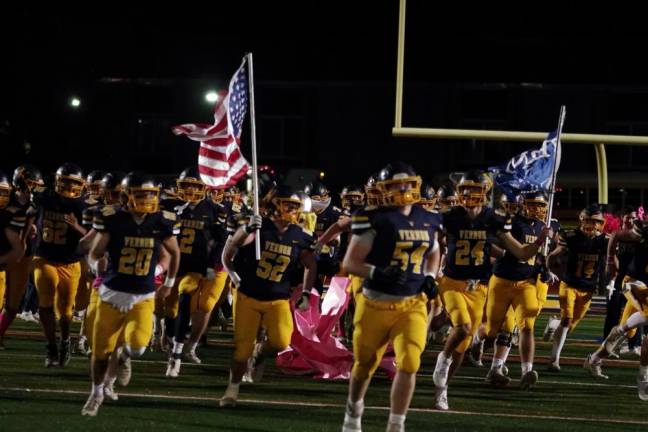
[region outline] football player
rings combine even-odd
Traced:
[[[397,162],[386,167],[380,172],[376,185],[385,208],[367,208],[352,217],[352,238],[344,260],[344,267],[347,272],[363,279],[362,292],[356,296],[353,339],[354,360],[343,426],[343,431],[360,431],[365,397],[371,379],[389,343],[393,344],[397,370],[392,386],[388,431],[402,431],[414,388],[421,355],[426,343],[427,311],[426,302],[437,295],[436,276],[439,266],[439,250],[437,234],[440,224],[439,217],[414,204],[420,201],[421,179],[408,164]]]
[[[538,250],[542,243],[538,242],[545,230],[545,222],[548,206],[546,195],[541,191],[524,193],[523,197],[522,212],[517,213],[518,207],[508,207],[509,215],[513,214],[510,233],[521,245],[535,245],[535,253],[525,261],[510,253],[505,254],[495,262],[492,275],[489,281],[489,289],[486,310],[486,336],[491,339],[497,336],[495,352],[487,380],[496,385],[506,385],[510,380],[502,370],[510,349],[513,330],[510,325],[503,325],[508,321],[513,321],[519,330],[520,338],[520,356],[522,364],[522,377],[520,381],[520,388],[528,389],[537,383],[537,372],[532,370],[535,348],[533,331],[535,320],[538,314],[538,291],[536,285],[537,276],[535,263]],[[515,320],[507,319],[507,314],[513,314]],[[517,203],[517,199],[508,199],[508,205],[513,201]]]
[[[561,313],[561,322],[553,337],[553,346],[548,370],[556,372],[560,370],[559,362],[561,353],[567,334],[575,328],[585,315],[589,308],[593,294],[599,283],[599,278],[602,277],[604,261],[607,253],[608,237],[603,231],[605,220],[602,212],[599,206],[595,204],[588,207],[581,212],[579,229],[569,230],[561,234],[558,247],[548,257],[548,264],[553,273],[557,272],[557,259],[560,255],[567,254],[567,261],[565,274],[560,284],[559,297]]]
[[[459,205],[451,208],[443,214],[443,225],[447,246],[446,264],[443,276],[440,281],[440,292],[446,309],[451,318],[453,328],[437,360],[433,377],[436,388],[435,408],[443,410],[448,410],[447,395],[447,380],[454,374],[461,363],[465,352],[481,323],[488,290],[487,284],[491,273],[490,253],[491,242],[494,238],[499,240],[503,247],[518,260],[527,260],[536,255],[540,243],[546,235],[546,231],[542,233],[536,243],[522,244],[510,234],[511,224],[510,218],[496,214],[493,209],[486,207],[487,194],[493,184],[488,175],[480,171],[473,171],[463,175],[457,180],[456,193]]]
[[[179,308],[174,331],[174,341],[165,376],[174,378],[179,376],[185,339],[191,321],[191,335],[188,355],[194,363],[201,363],[195,352],[198,342],[207,326],[210,315],[225,286],[227,274],[220,266],[214,268],[210,262],[210,250],[223,244],[226,236],[224,226],[220,223],[222,210],[206,197],[206,186],[196,168],[186,168],[177,179],[177,192],[179,200],[165,205],[176,210],[180,226],[179,244],[181,255],[180,266],[176,283],[179,296]]]
[[[39,299],[39,311],[40,319],[47,342],[47,355],[45,361],[45,367],[68,365],[70,358],[70,326],[76,293],[81,275],[81,254],[78,249],[79,241],[88,231],[80,225],[85,204],[82,196],[85,182],[81,169],[73,163],[65,163],[56,170],[54,191],[39,186],[32,190],[32,199],[37,216],[37,221],[39,240],[35,253],[34,266],[34,280]],[[56,346],[56,316],[58,316],[61,336],[60,347]]]
[[[17,315],[28,284],[32,268],[35,229],[34,222],[34,216],[30,212],[32,190],[37,187],[42,187],[44,184],[41,173],[36,167],[29,165],[21,165],[14,170],[12,181],[11,198],[7,206],[19,209],[22,214],[27,216],[23,222],[24,228],[21,232],[21,240],[25,243],[26,247],[24,255],[20,260],[7,264],[6,271],[6,283],[7,287],[4,306],[4,312],[0,314],[0,347],[3,346],[2,340],[7,330]]]
[[[251,381],[256,382],[261,379],[266,358],[272,357],[289,345],[293,329],[293,318],[289,302],[291,278],[299,262],[304,266],[303,286],[301,298],[309,298],[317,272],[317,265],[312,251],[313,237],[297,225],[303,202],[297,192],[286,186],[279,186],[274,194],[269,211],[269,217],[251,216],[247,224],[241,227],[225,245],[223,253],[223,265],[227,270],[234,285],[238,287],[234,309],[234,350],[228,386],[220,403],[221,407],[236,406],[241,381],[248,368]],[[261,239],[261,259],[256,261],[254,240],[257,235]],[[267,340],[254,344],[261,326],[266,329]]]
[[[118,338],[123,337],[124,347],[121,355],[126,358],[141,356],[149,342],[152,332],[155,289],[154,277],[161,246],[169,253],[171,258],[166,280],[157,292],[160,297],[167,296],[174,284],[180,258],[180,253],[176,237],[177,229],[175,212],[158,211],[160,191],[152,177],[131,172],[122,183],[128,201],[126,208],[104,207],[101,217],[97,217],[93,226],[97,231],[89,256],[89,264],[95,273],[102,272],[102,283],[98,290],[100,298],[93,330],[91,375],[93,383],[92,391],[82,410],[82,415],[96,416],[104,398],[104,385],[108,359],[117,346]]]

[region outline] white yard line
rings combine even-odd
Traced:
[[[424,408],[410,408],[410,412],[480,416],[501,417],[548,420],[577,421],[575,422],[603,422],[616,424],[637,425],[648,425],[648,421],[625,419],[616,419],[600,417],[579,417],[547,415],[484,412],[466,411],[456,411],[452,410],[444,411],[440,411]],[[240,403],[281,406],[297,406],[319,408],[336,408],[342,410],[345,406],[344,404],[322,403],[315,402],[266,400],[258,399],[239,399]],[[153,399],[187,400],[206,401],[216,402],[220,398],[208,397],[150,394],[134,393],[126,393],[120,392],[119,397],[135,397]],[[0,387],[0,391],[5,391],[33,393],[67,394],[87,396],[87,392],[71,390],[41,389],[34,388]],[[384,406],[366,406],[365,409],[373,410],[388,411],[390,407]]]

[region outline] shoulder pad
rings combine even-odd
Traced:
[[[497,209],[493,211],[495,214],[502,217],[506,217],[507,216],[507,212],[501,209]]]
[[[43,193],[48,189],[44,186],[37,186],[32,189],[32,193],[41,194],[39,193]]]
[[[90,206],[94,205],[99,203],[99,201],[93,198],[89,197],[90,198],[85,199],[84,203]]]
[[[336,206],[332,206],[332,209],[337,212],[341,212],[340,213],[342,212],[342,208],[341,210],[340,208]]]
[[[162,212],[161,212],[164,219],[169,219],[167,220],[175,221],[176,219],[176,214],[173,212],[168,211],[166,210],[162,210]]]
[[[115,214],[116,212],[115,208],[111,205],[106,205],[108,206],[104,206],[101,210],[102,215],[105,216],[110,216]]]

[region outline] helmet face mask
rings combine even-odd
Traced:
[[[4,209],[5,208],[9,205],[11,197],[12,186],[10,185],[8,181],[4,181],[0,182],[0,209]]]
[[[295,197],[284,198],[280,197],[275,197],[272,201],[276,209],[275,214],[275,218],[285,222],[295,224],[299,221],[302,211],[302,202],[299,198]]]
[[[191,204],[197,204],[205,198],[206,190],[206,185],[202,181],[194,179],[184,178],[186,179],[177,179],[177,194],[180,199]]]
[[[464,183],[457,186],[458,201],[461,206],[468,208],[480,207],[486,204],[488,188],[487,186],[475,183]]]
[[[382,196],[383,205],[388,206],[404,206],[418,203],[421,199],[421,187],[422,181],[419,176],[412,176],[396,174],[393,178],[379,181],[377,183],[378,188]]]
[[[593,237],[603,232],[603,229],[605,225],[605,219],[601,210],[597,203],[585,209],[579,214],[580,224],[579,228],[587,237]]]
[[[351,210],[361,208],[364,204],[364,194],[359,191],[350,191],[341,193],[341,204],[344,209]]]
[[[326,210],[330,204],[331,200],[330,196],[328,194],[324,195],[310,195],[312,206],[313,213],[320,214]]]
[[[73,176],[69,176],[60,174],[57,174],[55,178],[55,192],[62,196],[66,198],[72,198],[72,199],[81,197],[84,191],[85,181],[81,178]]]
[[[158,211],[159,207],[159,197],[160,191],[158,187],[154,186],[147,187],[143,186],[144,187],[129,187],[127,191],[128,201],[128,206],[130,210],[136,213],[154,213]]]
[[[222,189],[218,189],[212,188],[213,189],[209,189],[209,194],[210,198],[213,203],[218,204],[222,203],[224,198],[224,192]]]

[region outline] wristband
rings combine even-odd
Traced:
[[[376,267],[372,265],[370,265],[369,278],[371,281],[373,278],[373,277]]]
[[[175,277],[172,278],[167,276],[164,282],[163,286],[165,287],[172,288],[174,285],[175,281]]]
[[[424,275],[425,277],[430,276],[434,279],[436,280],[437,276],[435,273],[430,271],[431,272],[425,272]]]

